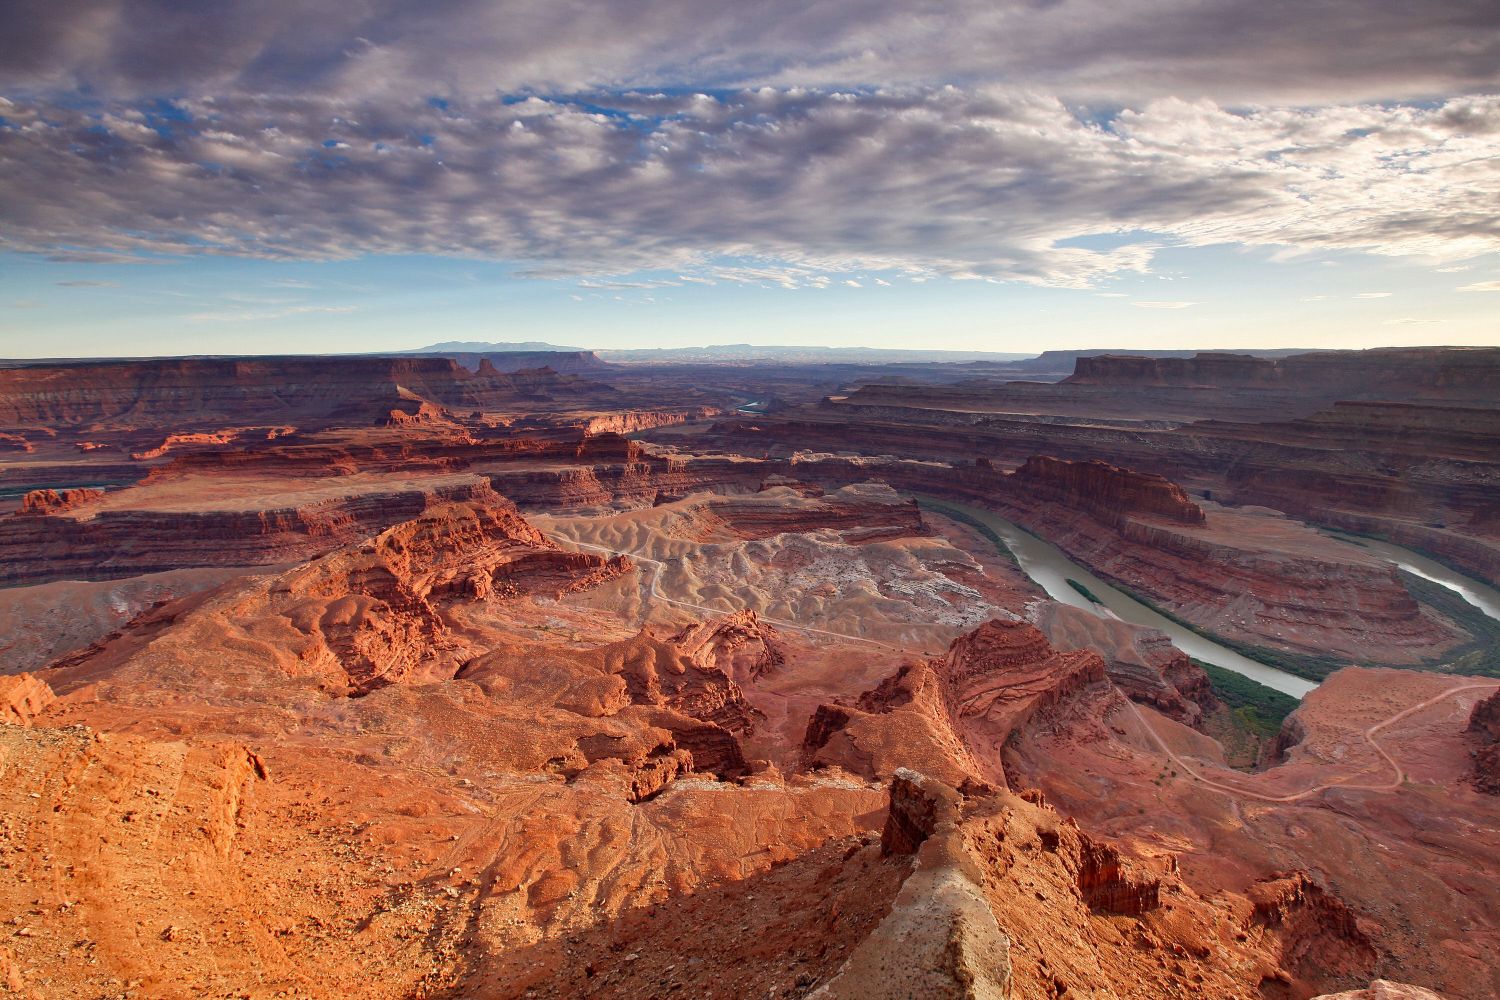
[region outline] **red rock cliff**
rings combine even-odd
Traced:
[[[81,487],[70,489],[57,490],[51,489],[38,489],[26,493],[22,500],[21,512],[27,514],[42,514],[76,509],[104,496],[104,491],[93,488]]]
[[[51,687],[44,681],[29,672],[7,676],[0,676],[0,724],[30,726],[34,718],[56,700]]]
[[[1118,467],[1102,461],[1070,462],[1048,456],[1034,456],[1012,474],[1016,484],[1086,510],[1109,522],[1127,515],[1143,515],[1190,525],[1205,524],[1204,511],[1189,499],[1181,487],[1162,476]]]
[[[810,719],[803,745],[804,757],[811,765],[834,764],[868,776],[889,776],[898,767],[914,767],[956,784],[975,777],[998,782],[1005,780],[1000,751],[1009,739],[1036,718],[1057,710],[1086,688],[1106,681],[1105,662],[1092,651],[1057,651],[1037,628],[1025,622],[995,619],[956,639],[943,659],[906,664],[852,704],[822,704]]]
[[[1500,795],[1500,691],[1477,704],[1471,715],[1467,731],[1478,736],[1481,746],[1473,752],[1474,766],[1473,783],[1478,790],[1494,795]]]
[[[1362,351],[1312,352],[1274,359],[1232,354],[1199,354],[1190,358],[1166,358],[1106,355],[1078,358],[1073,375],[1064,381],[1069,384],[1148,385],[1197,385],[1226,387],[1306,387],[1322,391],[1347,392],[1347,398],[1407,398],[1428,394],[1441,394],[1450,401],[1457,399],[1492,400],[1500,385],[1500,348],[1399,348]]]

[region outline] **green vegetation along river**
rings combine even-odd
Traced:
[[[1131,623],[1154,628],[1167,633],[1175,646],[1191,657],[1234,672],[1298,699],[1317,686],[1314,682],[1258,662],[1183,627],[1127,595],[1066,556],[1058,548],[992,512],[979,507],[922,495],[919,502],[939,513],[958,513],[962,520],[983,525],[1000,538],[1026,574],[1054,600],[1100,614],[1111,614]]]

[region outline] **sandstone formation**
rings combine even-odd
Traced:
[[[460,350],[456,344],[453,350],[446,350],[440,345],[434,349],[417,352],[451,359],[472,370],[478,370],[485,366],[495,372],[511,372],[543,368],[565,373],[588,372],[601,372],[612,367],[592,351],[480,351]]]
[[[1002,509],[1091,568],[1216,633],[1268,646],[1388,662],[1413,662],[1455,643],[1458,633],[1422,609],[1401,582],[1394,567],[1281,518],[1220,508],[1206,513],[1169,482],[1090,462],[1077,472],[1077,463],[1033,459],[1016,471],[999,497]],[[1379,649],[1367,637],[1380,635]]]
[[[795,463],[801,475],[816,478],[856,474],[994,509],[1047,539],[1101,576],[1111,578],[1209,631],[1254,644],[1378,662],[1408,663],[1431,657],[1462,640],[1461,632],[1417,604],[1389,563],[1272,513],[1194,504],[1171,482],[1100,463],[1073,463],[1035,457],[1011,474],[979,466],[945,468],[917,462],[884,460],[861,462],[852,471],[847,460],[825,459]]]
[[[1015,488],[1033,498],[1054,499],[1068,506],[1082,509],[1097,519],[1116,524],[1133,514],[1194,526],[1205,525],[1206,518],[1201,507],[1191,501],[1180,487],[1161,476],[1122,469],[1099,460],[1084,463],[1068,462],[1045,456],[1034,456],[1015,471]]]
[[[822,496],[809,496],[802,490],[805,502],[794,506],[761,503],[752,498],[731,495],[706,497],[699,515],[705,536],[720,529],[740,538],[766,537],[786,531],[806,532],[826,528],[838,530],[857,525],[859,539],[922,534],[925,530],[919,508],[914,500],[900,497],[881,485],[863,484],[859,486],[847,486]],[[793,487],[771,485],[770,489],[789,489]]]
[[[451,674],[465,644],[451,632],[438,603],[451,595],[475,600],[529,593],[561,594],[597,583],[630,568],[629,560],[561,551],[512,509],[492,503],[439,506],[377,535],[371,542],[332,553],[278,579],[270,588],[280,614],[312,643],[298,655],[311,664],[333,658],[354,693],[366,693],[378,686],[417,679],[436,669]]]
[[[43,514],[66,511],[81,507],[104,496],[103,491],[91,488],[77,488],[60,490],[44,489],[29,491],[22,499],[21,512],[27,514]]]
[[[1325,994],[1313,1000],[1442,1000],[1441,996],[1421,987],[1380,979],[1372,982],[1368,988],[1333,994]]]
[[[886,777],[905,763],[942,775],[956,785],[966,780],[1006,781],[999,751],[1013,735],[1086,686],[1105,682],[1104,662],[1094,653],[1079,651],[1061,653],[1053,649],[1039,630],[1024,622],[995,619],[954,641],[944,659],[906,665],[850,705],[820,705],[810,724],[802,746],[811,764],[834,764],[873,777]]]
[[[0,673],[34,671],[121,630],[139,616],[169,602],[218,587],[233,578],[255,570],[242,567],[218,567],[169,571],[94,583],[63,581],[25,587],[0,587]]]
[[[22,673],[8,676],[0,676],[0,723],[28,727],[39,714],[55,701],[55,695],[44,679],[32,674]]]
[[[374,491],[366,494],[311,501],[295,507],[264,509],[148,510],[101,507],[96,501],[70,504],[79,511],[42,506],[28,513],[46,515],[41,520],[17,516],[0,519],[0,550],[5,556],[0,581],[12,586],[61,579],[109,579],[190,567],[268,565],[304,559],[352,541],[443,502],[496,498],[487,483],[471,480],[453,485],[396,492]]]
[[[1305,955],[1316,950],[1320,960],[1367,969],[1370,956],[1327,938],[1346,914],[1299,879],[1293,891],[1278,883],[1254,887],[1246,906],[1198,897],[1170,865],[1156,873],[1087,835],[1031,794],[1019,796],[993,790],[964,793],[915,771],[899,770],[892,779],[888,817],[882,841],[888,854],[915,854],[916,866],[891,905],[891,912],[815,997],[1081,997],[1202,995],[1240,997],[1306,993]]]
[[[754,612],[747,610],[690,626],[668,641],[682,650],[685,656],[701,669],[719,670],[732,679],[753,682],[784,664],[787,654],[776,629],[759,621]]]
[[[1117,618],[1101,616],[1070,606],[1052,602],[1037,610],[1036,623],[1053,645],[1062,648],[1088,648],[1103,656],[1108,679],[1126,696],[1186,724],[1197,726],[1205,715],[1222,708],[1205,672],[1172,644],[1165,632],[1133,626]]]
[[[1392,394],[1439,395],[1445,399],[1466,399],[1489,391],[1500,363],[1500,350],[1489,348],[1451,349],[1396,348],[1351,352],[1310,352],[1277,359],[1225,353],[1203,353],[1190,358],[1110,356],[1079,357],[1069,383],[1101,383],[1115,385],[1156,384],[1195,384],[1232,388],[1243,385],[1305,388],[1322,393],[1339,393],[1341,398],[1397,398]]]
[[[714,433],[721,443],[751,454],[788,454],[797,449],[896,456],[965,465],[978,456],[1001,466],[1015,466],[1040,453],[1078,462],[1098,459],[1152,473],[1235,502],[1266,505],[1335,528],[1373,533],[1436,553],[1491,583],[1500,581],[1500,537],[1491,523],[1496,399],[1500,397],[1500,353],[1493,349],[1436,348],[1302,354],[1277,360],[1214,353],[1197,359],[1124,357],[1079,358],[1080,373],[1060,384],[977,380],[944,385],[875,383],[792,413],[722,420]]]
[[[148,426],[175,426],[180,433],[214,423],[223,426],[250,412],[300,425],[377,417],[383,396],[392,403],[412,395],[444,406],[478,408],[566,386],[576,392],[587,383],[545,368],[504,375],[492,368],[473,372],[446,358],[321,358],[289,357],[223,360],[199,359],[39,364],[0,370],[0,426],[111,430]],[[582,391],[606,395],[604,387],[595,385]]]
[[[1476,737],[1480,745],[1473,751],[1474,765],[1473,783],[1478,790],[1494,795],[1500,795],[1500,692],[1476,704],[1470,718],[1467,731]]]
[[[830,982],[812,995],[819,998],[973,997],[1000,998],[1011,995],[1010,945],[986,902],[980,882],[967,870],[958,844],[961,797],[955,790],[912,771],[900,770],[894,776],[882,846],[889,853],[918,854],[917,869],[908,877],[889,914],[857,948]]]
[[[0,984],[25,996],[528,997],[951,997],[1290,1000],[1350,994],[1485,1000],[1500,993],[1500,797],[1475,793],[1495,772],[1500,695],[1473,655],[1444,671],[1340,668],[1304,699],[1257,768],[1229,740],[1250,731],[1206,674],[1162,633],[1048,599],[976,515],[997,512],[1178,615],[1241,641],[1362,663],[1440,659],[1478,625],[1406,587],[1372,552],[1316,533],[1305,521],[1443,542],[1480,563],[1500,524],[1491,490],[1494,352],[1430,352],[1090,361],[1065,383],[1011,383],[996,365],[607,365],[585,357],[276,358],[20,365],[0,371],[0,431],[23,441],[0,465],[0,486],[20,509],[0,525]]]

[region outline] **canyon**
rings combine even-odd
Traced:
[[[5,363],[0,376],[0,989],[21,997],[595,997],[1422,998],[1481,1000],[1500,995],[1500,671],[1497,620],[1456,588],[1401,567],[1389,553],[1412,550],[1477,588],[1500,583],[1500,350],[1451,348],[1169,356],[1068,354],[1015,364],[601,359],[590,352],[488,351],[460,344],[407,355]],[[1000,521],[1046,541],[1079,569],[1063,601],[1005,544]],[[1179,632],[1298,679],[1300,700],[1187,652]],[[1149,606],[1174,633],[1126,620],[1092,586]]]

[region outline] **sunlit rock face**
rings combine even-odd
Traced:
[[[11,405],[33,407],[0,482],[16,484],[14,510],[1,515],[0,832],[9,866],[0,903],[22,919],[0,953],[7,984],[39,996],[286,991],[306,996],[889,996],[1136,997],[1489,996],[1497,990],[1488,944],[1500,933],[1492,764],[1497,683],[1475,673],[1390,668],[1434,656],[1482,666],[1482,621],[1400,577],[1377,555],[1287,513],[1231,505],[1242,459],[1286,447],[1289,470],[1331,439],[1362,455],[1391,416],[1455,470],[1467,439],[1452,422],[1383,404],[1248,439],[1243,422],[1186,427],[1155,415],[1127,428],[1097,393],[1118,381],[1130,405],[1186,406],[1182,379],[1213,379],[1271,407],[1287,376],[1241,376],[1235,361],[1002,390],[1004,417],[973,417],[987,389],[917,367],[858,403],[829,401],[823,367],[574,365],[567,376],[432,359],[82,366],[76,393],[41,393],[39,370],[9,382]],[[1048,598],[979,519],[965,520],[954,500],[1035,531],[1091,571],[1244,648],[1347,661],[1295,709],[1222,685],[1159,631]],[[1464,521],[1487,459],[1470,453],[1446,496],[1447,533],[1486,546],[1485,517]],[[281,399],[275,380],[322,387],[318,400]],[[1338,502],[1372,510],[1377,494],[1350,487]],[[774,413],[722,416],[774,394]]]

